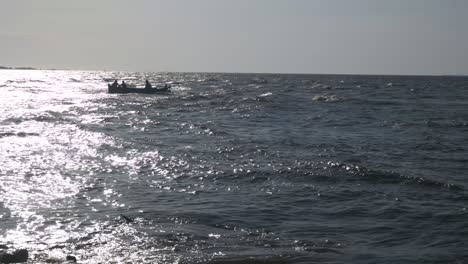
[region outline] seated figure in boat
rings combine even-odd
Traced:
[[[171,86],[166,83],[165,84],[163,88],[160,88],[160,90],[169,90],[170,87],[171,89]]]
[[[122,83],[120,86],[121,88],[126,89],[127,89],[127,86],[125,82],[123,80]]]
[[[146,80],[145,84],[145,88],[143,89],[152,89],[152,86],[148,80]]]
[[[113,88],[117,88],[118,86],[117,80],[115,80],[110,87]]]

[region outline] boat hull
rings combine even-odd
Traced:
[[[144,94],[167,94],[171,92],[169,88],[153,88],[149,89],[139,88],[128,88],[116,87],[112,87],[108,84],[108,93],[117,94],[139,93]]]

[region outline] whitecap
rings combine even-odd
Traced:
[[[260,95],[257,96],[260,97],[266,97],[271,96],[274,94],[272,92],[268,92]]]

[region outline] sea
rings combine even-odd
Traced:
[[[388,76],[203,73],[173,73],[37,70],[1,70],[0,75],[0,252],[6,253],[21,249],[28,250],[28,263],[62,263],[73,257],[80,263],[193,263],[216,264],[281,263],[468,263],[468,76]],[[153,85],[167,83],[172,85],[171,94],[108,94],[107,85],[116,79],[141,88],[147,78]]]

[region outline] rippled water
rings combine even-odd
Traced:
[[[467,260],[468,216],[467,208],[468,165],[468,77],[411,77],[229,74],[92,72],[64,71],[22,71],[0,70],[0,244],[12,249],[25,248],[29,250],[31,263],[65,259],[66,254],[76,256],[80,263],[425,263],[463,263]],[[106,83],[116,78],[142,87],[146,77],[153,83],[173,82],[173,91],[170,95],[108,94]]]

